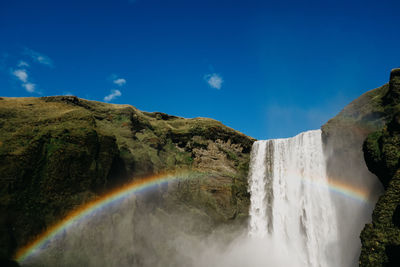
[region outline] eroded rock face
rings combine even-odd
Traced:
[[[77,206],[92,200],[113,188],[142,177],[152,174],[184,170],[206,174],[199,180],[182,182],[178,190],[165,194],[158,201],[164,203],[166,209],[185,201],[188,211],[201,211],[211,224],[203,228],[210,230],[213,226],[248,216],[249,197],[247,190],[247,173],[251,147],[254,140],[214,120],[202,118],[186,119],[157,112],[153,113],[142,112],[129,105],[115,105],[81,99],[71,96],[58,96],[37,98],[0,98],[0,211],[2,215],[0,221],[0,258],[10,258],[17,249],[62,218]]]

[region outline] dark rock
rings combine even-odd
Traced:
[[[392,217],[392,221],[395,226],[400,228],[400,203],[396,208],[394,212]]]
[[[74,96],[49,96],[45,97],[39,97],[46,102],[62,102],[68,104],[79,106],[89,109],[90,109],[90,106],[86,105],[84,102],[80,101],[78,97]]]
[[[389,86],[389,90],[387,94],[384,99],[386,105],[396,105],[400,103],[400,68],[396,68],[391,71],[390,76]]]
[[[400,245],[390,245],[386,247],[385,250],[387,257],[387,262],[382,266],[389,267],[398,267],[400,264]]]
[[[7,259],[0,259],[0,266],[5,267],[18,267],[20,266],[16,261]]]
[[[400,112],[394,115],[392,120],[390,121],[388,125],[388,129],[389,131],[398,132],[400,131]]]
[[[155,118],[163,120],[180,119],[178,118],[182,119],[182,117],[179,117],[175,116],[160,112],[154,112],[152,113]]]

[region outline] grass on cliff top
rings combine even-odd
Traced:
[[[218,121],[206,118],[199,118],[187,119],[156,112],[152,113],[139,111],[134,106],[111,104],[94,101],[89,101],[69,96],[56,96],[58,97],[28,98],[0,98],[0,154],[24,154],[32,141],[42,138],[64,138],[66,133],[72,136],[85,136],[94,131],[101,135],[114,136],[122,158],[128,163],[135,167],[135,172],[140,173],[140,169],[144,172],[175,168],[179,165],[192,166],[193,159],[190,151],[186,151],[186,146],[190,141],[194,146],[203,145],[194,137],[198,136],[202,139],[222,139],[242,143],[250,150],[253,139],[224,125]]]
[[[388,83],[380,87],[369,91],[365,93],[353,101],[344,108],[340,113],[330,120],[322,127],[324,131],[328,131],[335,128],[338,129],[342,129],[344,125],[345,127],[359,125],[363,128],[370,128],[373,130],[378,127],[383,126],[386,117],[385,110],[383,103],[383,98],[387,93],[389,88]]]
[[[7,132],[22,133],[30,127],[39,127],[43,130],[54,130],[62,124],[62,128],[91,128],[96,127],[95,121],[101,124],[100,130],[104,130],[109,135],[131,137],[129,133],[129,128],[125,127],[130,121],[130,116],[136,116],[139,122],[153,130],[155,134],[168,131],[177,134],[186,134],[191,132],[195,129],[203,132],[211,128],[219,128],[229,133],[244,136],[243,134],[224,125],[220,122],[212,119],[202,118],[185,119],[185,118],[171,116],[166,120],[158,118],[155,113],[141,112],[134,107],[129,105],[119,105],[79,99],[82,106],[69,103],[65,101],[57,101],[62,97],[54,97],[56,101],[46,101],[41,98],[28,97],[30,98],[1,98],[0,102],[0,126],[5,126],[10,127],[5,131],[0,131],[0,139],[7,138],[1,134]],[[7,119],[7,123],[1,121]]]

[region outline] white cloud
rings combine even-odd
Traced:
[[[26,83],[28,80],[28,75],[26,71],[27,70],[22,69],[18,69],[14,71],[11,73],[21,81],[24,83]]]
[[[53,62],[49,57],[45,55],[35,51],[28,48],[25,48],[24,53],[25,54],[31,57],[33,61],[34,61],[41,64],[46,65],[50,67],[54,67]]]
[[[26,90],[27,91],[33,93],[35,90],[36,85],[32,83],[28,83],[30,82],[26,83],[22,84],[22,85]]]
[[[29,82],[29,76],[26,70],[24,69],[16,69],[18,70],[14,70],[12,73],[18,80],[22,82],[21,86],[28,92],[32,93],[35,92],[36,85],[33,83]]]
[[[208,74],[204,76],[204,78],[209,85],[211,87],[219,90],[222,87],[223,79],[219,74],[214,73],[212,74]]]
[[[20,60],[17,66],[20,67],[29,67],[29,64],[26,62],[21,60],[21,62]]]
[[[104,101],[108,102],[122,95],[120,91],[118,90],[111,90],[111,94],[108,95],[104,97]]]
[[[113,80],[113,83],[118,85],[119,86],[124,86],[122,85],[126,84],[126,80],[123,78],[120,78]]]

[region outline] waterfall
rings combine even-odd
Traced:
[[[252,147],[249,177],[249,189],[251,196],[249,231],[251,237],[267,240],[284,251],[287,257],[291,257],[297,264],[296,266],[324,267],[329,266],[336,266],[336,244],[338,232],[335,211],[328,188],[329,188],[320,130],[315,130],[302,133],[292,138],[257,141]]]

